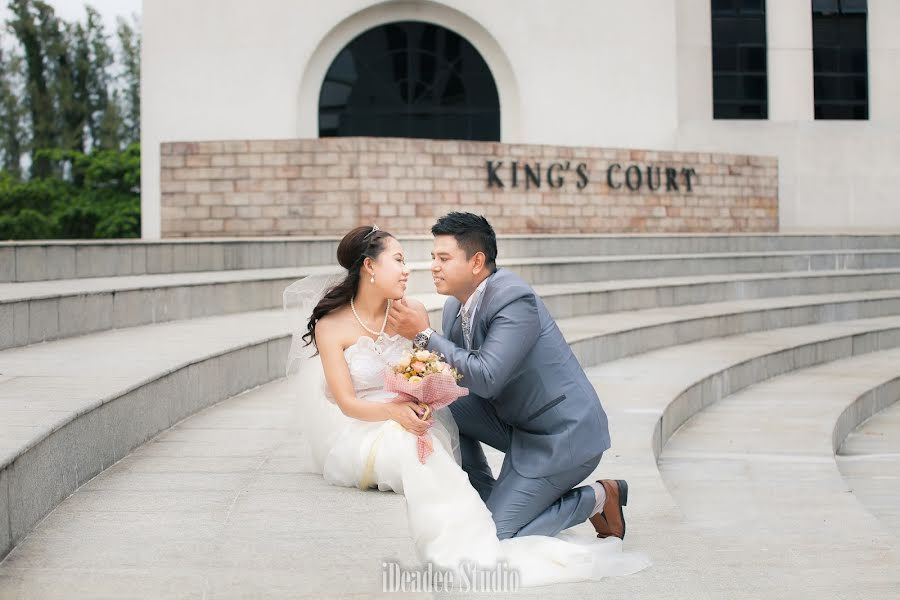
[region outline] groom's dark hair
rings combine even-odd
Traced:
[[[466,253],[467,259],[471,259],[478,251],[484,253],[486,259],[485,263],[490,272],[496,272],[497,245],[495,232],[485,217],[470,213],[452,212],[440,218],[431,229],[432,235],[451,235],[456,239],[457,243]]]

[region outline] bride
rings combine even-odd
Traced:
[[[426,421],[424,409],[414,402],[393,402],[395,394],[383,391],[383,372],[411,348],[411,341],[391,332],[387,320],[392,302],[404,298],[410,272],[400,242],[389,233],[368,226],[351,230],[338,245],[337,260],[347,273],[341,278],[308,278],[294,283],[284,291],[285,308],[306,323],[296,329],[286,368],[302,407],[302,429],[312,451],[315,467],[329,484],[397,492],[406,496],[409,525],[420,560],[441,569],[457,570],[471,564],[488,569],[502,562],[518,572],[521,585],[539,585],[629,574],[645,568],[649,563],[642,555],[622,552],[621,540],[615,538],[578,540],[565,532],[558,537],[530,536],[499,540],[489,511],[460,466],[458,432],[449,409],[440,409]],[[418,460],[415,438],[426,431],[434,437],[434,451],[423,466]],[[415,299],[406,298],[408,305],[421,306]]]

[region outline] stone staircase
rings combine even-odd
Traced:
[[[369,594],[380,591],[380,561],[391,556],[411,565],[415,560],[400,496],[331,488],[312,474],[293,420],[303,416],[283,376],[290,326],[279,308],[284,287],[300,277],[331,271],[336,239],[0,243],[0,557],[0,597],[226,597]],[[630,480],[628,545],[652,555],[656,566],[635,577],[522,591],[514,597],[592,595],[694,597],[892,597],[900,587],[897,535],[900,364],[900,235],[582,236],[501,238],[499,263],[529,279],[547,304],[596,387],[610,418],[613,445],[596,473]],[[413,270],[409,292],[425,302],[437,327],[443,298],[433,293],[428,272],[429,238],[401,239]],[[495,468],[503,455],[490,451]]]

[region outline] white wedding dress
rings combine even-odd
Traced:
[[[508,569],[518,571],[520,585],[530,586],[631,574],[649,566],[649,560],[641,554],[623,552],[621,539],[599,540],[589,534],[577,535],[565,531],[558,537],[530,536],[499,541],[490,513],[459,464],[457,428],[448,409],[437,410],[432,430],[434,451],[423,466],[417,458],[415,436],[393,421],[367,422],[346,417],[330,396],[318,358],[308,358],[294,378],[296,401],[300,403],[301,426],[310,446],[316,469],[333,485],[391,490],[405,496],[410,530],[420,559],[433,564],[434,569],[457,569],[466,562],[489,568],[505,562]],[[384,337],[379,341],[364,335],[344,353],[358,398],[373,402],[384,402],[394,395],[383,390],[383,371],[411,347],[411,341],[398,336]]]

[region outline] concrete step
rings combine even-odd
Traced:
[[[708,597],[812,597],[856,597],[853,553],[843,554],[845,570],[816,569],[814,561],[822,554],[830,530],[812,530],[799,535],[775,534],[761,541],[751,529],[729,530],[725,536],[701,528],[684,515],[684,507],[674,501],[655,464],[661,448],[683,422],[723,398],[788,371],[899,346],[895,318],[791,328],[716,339],[672,347],[611,362],[586,370],[610,416],[613,446],[601,463],[599,477],[627,478],[634,493],[629,500],[629,535],[646,539],[635,547],[651,552],[658,567],[665,559],[678,566],[700,546],[714,555],[703,578],[693,577],[699,594]],[[881,547],[882,571],[867,569],[863,597],[871,597],[874,592],[896,589],[897,555]],[[706,487],[710,494],[728,494],[742,490],[740,485],[710,477],[712,485]],[[767,501],[782,491],[780,479],[748,502]],[[758,526],[778,517],[767,511],[757,512]],[[785,560],[783,542],[788,542],[797,552]],[[751,547],[741,546],[742,536],[759,542]],[[770,412],[768,418],[778,420],[778,415]],[[677,577],[677,567],[668,572]],[[747,433],[758,433],[751,426]]]
[[[199,272],[0,284],[0,322],[8,324],[0,332],[0,350],[99,331],[168,321],[274,308],[281,305],[283,289],[292,282],[308,275],[336,272],[331,266],[316,267]],[[623,260],[578,258],[579,263],[567,264],[565,258],[535,258],[506,261],[505,265],[533,283],[555,315],[560,318],[596,312],[655,307],[731,299],[892,288],[900,289],[900,269],[856,269],[849,266],[886,261],[895,253],[858,253],[847,255],[779,255],[777,260],[804,261],[817,267],[834,262],[843,265],[839,270],[809,270],[774,273],[735,273],[632,279],[641,269],[652,271],[653,257],[627,257]],[[661,271],[706,264],[706,260],[739,270],[744,261],[757,261],[758,255],[718,255],[700,258],[691,257],[661,257]],[[429,305],[441,306],[443,301],[433,290],[427,263],[413,263],[409,292],[426,298]],[[604,268],[607,275],[620,275],[625,279],[595,282],[593,277],[602,278]],[[778,267],[763,257],[764,266]]]
[[[516,259],[497,263],[515,271],[533,285],[556,283],[597,282],[613,280],[716,275],[727,274],[862,270],[871,269],[895,269],[900,267],[900,251],[877,251],[732,253],[648,255],[586,257],[563,257]],[[411,292],[430,291],[431,280],[427,271],[419,281],[411,279]]]
[[[409,531],[404,498],[394,493],[369,493],[328,485],[320,475],[313,474],[308,452],[295,424],[301,417],[302,406],[283,379],[221,402],[173,426],[84,485],[49,514],[0,565],[0,597],[94,599],[99,591],[115,597],[127,596],[128,586],[139,582],[141,595],[148,598],[170,597],[176,591],[185,597],[292,598],[301,592],[308,598],[391,597],[381,593],[381,561],[394,560],[412,568],[418,565]],[[700,538],[684,526],[673,504],[646,506],[647,489],[639,487],[629,508],[629,531],[625,547],[649,552],[656,562],[652,568],[633,577],[525,590],[503,596],[482,593],[452,597],[560,599],[604,597],[611,600],[645,597],[690,598],[750,598],[751,582],[739,574],[727,574]],[[585,526],[574,528],[580,536],[591,536]],[[410,597],[443,597],[439,594],[421,594]]]
[[[571,284],[551,284],[535,287],[556,318],[614,312],[753,299],[874,291],[900,288],[900,272],[894,270],[797,272],[701,276],[643,279]],[[442,303],[444,297],[433,295]]]
[[[0,285],[0,311],[9,327],[0,332],[0,350],[100,331],[177,320],[271,308],[281,304],[281,292],[299,276],[327,272],[331,268],[309,268],[301,271],[277,270],[200,273],[120,278],[97,278],[69,281]],[[802,298],[824,291],[900,289],[900,270],[878,270],[855,273],[840,272],[734,275],[544,285],[535,287],[553,315],[559,319],[621,311],[625,309],[661,308],[714,301],[787,295],[796,296],[801,304],[811,304],[819,300]],[[433,326],[439,330],[441,309],[446,297],[433,293],[415,295],[431,310]],[[887,301],[891,295],[877,294],[871,299]],[[783,306],[798,306],[792,299]]]
[[[111,331],[0,352],[0,489],[7,490],[0,498],[0,556],[29,531],[33,525],[76,488],[155,435],[201,409],[283,375],[289,343],[287,318],[279,311],[264,311]]]
[[[0,332],[0,350],[102,331],[180,320],[269,309],[281,306],[283,290],[296,280],[307,276],[334,272],[332,266],[297,269],[269,269],[148,275],[128,277],[92,278],[8,284],[0,284],[0,320],[9,325]]]
[[[264,238],[253,239],[204,239],[148,241],[142,240],[111,240],[0,242],[0,283],[92,277],[105,277],[199,271],[281,268],[328,265],[334,262],[338,238]],[[534,235],[498,236],[498,246],[500,259],[534,256],[593,256],[721,252],[759,252],[882,249],[900,249],[900,234],[741,234],[731,235],[712,234],[708,235],[582,235],[568,236]],[[411,260],[427,260],[432,247],[432,236],[400,238]]]
[[[105,583],[122,582],[122,569],[141,569],[152,574],[150,586],[162,585],[155,577],[165,568],[186,587],[197,583],[187,573],[202,573],[215,589],[260,590],[260,572],[268,573],[270,589],[283,590],[299,585],[312,593],[377,592],[378,574],[359,565],[375,565],[388,556],[414,562],[399,496],[367,493],[330,487],[315,476],[305,476],[301,442],[289,425],[300,407],[282,380],[216,406],[143,446],[63,503],[0,565],[0,584],[26,590],[43,584],[55,589],[75,584],[73,577],[103,561]],[[648,552],[657,564],[639,577],[602,582],[605,597],[632,597],[639,591],[698,593],[712,597],[756,598],[777,591],[780,578],[760,577],[767,566],[760,551],[723,560],[718,547],[682,518],[660,478],[654,450],[662,419],[671,424],[676,411],[686,417],[721,397],[787,370],[900,345],[900,316],[770,331],[685,345],[609,363],[587,370],[611,417],[614,445],[595,475],[628,478],[634,491],[629,503],[629,547]],[[221,321],[246,315],[190,321],[216,323],[192,335],[211,340],[225,330]],[[176,388],[153,387],[153,399],[185,394],[185,382]],[[572,597],[571,585],[542,591],[542,596]],[[359,516],[358,527],[334,527],[349,513]],[[165,355],[151,339],[142,352],[152,351],[153,361]],[[866,591],[878,590],[879,580],[866,579]],[[596,584],[582,584],[579,593],[597,592]],[[33,364],[47,366],[46,356],[32,355]],[[74,340],[13,351],[31,352]],[[64,466],[58,462],[40,465],[43,472]],[[9,486],[13,498],[22,493],[21,483]],[[349,563],[359,575],[347,578]],[[243,569],[254,571],[254,577],[238,575]],[[702,581],[689,574],[703,571]],[[704,394],[694,402],[695,388]],[[22,478],[24,468],[11,471]]]
[[[884,291],[754,299],[599,314],[557,320],[558,324],[582,365],[596,365],[664,348],[722,337],[779,329],[889,316],[900,315],[900,305],[894,291]]]
[[[900,540],[900,372],[896,377],[860,396],[858,403],[867,409],[864,413],[849,421],[850,426],[857,418],[870,414],[874,415],[849,432],[842,444],[836,457],[838,467],[850,489],[859,501],[891,532]]]
[[[265,352],[267,379],[256,372],[249,376],[257,384],[280,375],[279,361],[266,354],[275,347],[286,353],[288,324],[280,311],[263,311],[118,330],[0,352],[0,371],[7,379],[0,386],[3,396],[9,398],[4,438],[7,457],[3,464],[8,465],[59,430],[72,430],[60,435],[79,435],[82,426],[68,427],[76,416],[86,415],[98,426],[99,407],[116,399],[115,407],[150,401],[146,394],[151,381],[158,388],[154,394],[166,396],[168,421],[144,423],[114,449],[98,449],[78,462],[82,471],[73,479],[68,469],[46,492],[47,504],[34,503],[11,532],[16,540],[38,516],[54,505],[80,481],[95,474],[128,449],[200,407],[223,398],[221,393],[196,396],[187,407],[178,386],[185,380],[168,376],[173,373],[189,373],[194,363],[212,368],[236,357],[242,349],[253,347],[255,352]],[[724,330],[716,327],[696,327],[704,319],[723,328],[722,314],[739,320],[742,312],[787,311],[787,315],[803,322],[829,316],[833,318],[853,318],[868,309],[896,314],[898,301],[895,293],[885,292],[807,299],[806,313],[797,299],[769,300],[701,307],[682,307],[666,311],[636,311],[560,322],[584,365],[636,353],[639,346],[679,343],[678,327],[684,333],[702,331],[705,336],[721,335]],[[756,314],[739,326],[746,329],[784,325],[783,315],[767,322]],[[630,343],[619,343],[614,334],[635,336]],[[148,371],[130,372],[132,362],[148,367]],[[50,470],[69,467],[62,463],[55,467],[45,463],[39,466]],[[227,383],[228,390],[245,389],[240,383]],[[61,380],[68,395],[59,399],[59,387]],[[96,378],[102,373],[114,374],[103,383]],[[196,347],[195,338],[212,345]],[[149,406],[137,406],[137,410],[151,412]],[[77,386],[70,376],[80,373]],[[139,395],[137,400],[128,398],[131,391]],[[208,382],[198,381],[191,385],[206,386]],[[63,368],[59,373],[53,369],[60,364]],[[620,356],[610,356],[611,348]]]
[[[562,319],[559,325],[585,364],[595,364],[670,345],[686,343],[708,338],[788,326],[900,314],[900,290],[748,300],[622,312]],[[146,337],[170,336],[180,351],[172,355],[167,346],[153,349],[153,353],[173,360],[205,360],[210,349],[183,343],[194,339],[198,332],[221,329],[220,337],[229,349],[233,339],[229,332],[236,332],[244,343],[260,343],[276,339],[286,341],[288,326],[279,309],[175,322],[162,325],[128,328],[0,352],[0,372],[7,376],[35,376],[41,372],[43,360],[52,365],[92,354],[92,360],[109,361],[98,368],[83,370],[81,361],[76,367],[85,373],[84,385],[90,386],[94,376],[114,366],[118,379],[110,383],[114,387],[133,379],[134,375],[124,357],[132,355],[131,346],[144,348]],[[17,390],[18,397],[52,420],[43,424],[52,427],[55,409],[38,401],[44,392],[40,387],[20,387],[37,383],[37,379],[26,379],[13,386],[7,380],[2,382],[4,388]],[[81,407],[82,392],[89,395],[91,388],[86,387],[79,392],[69,386],[68,391],[75,394],[77,406]],[[8,431],[3,439],[17,446],[22,441],[19,434]],[[95,391],[100,396],[113,395],[113,391],[98,386]],[[432,309],[432,318],[437,322],[439,308]],[[88,349],[97,346],[106,352],[98,354]],[[62,410],[67,411],[71,406],[62,403]],[[590,352],[591,347],[603,350]],[[6,422],[14,423],[11,416]]]
[[[900,546],[895,535],[852,497],[835,464],[833,436],[845,414],[858,408],[866,394],[900,378],[900,349],[894,348],[791,371],[728,395],[695,414],[670,437],[659,460],[661,476],[689,522],[724,554],[741,558],[744,569],[781,565],[781,586],[820,597],[846,597],[850,594],[873,597],[896,591],[900,581]],[[880,474],[890,474],[882,462]],[[894,507],[900,495],[893,495]]]

